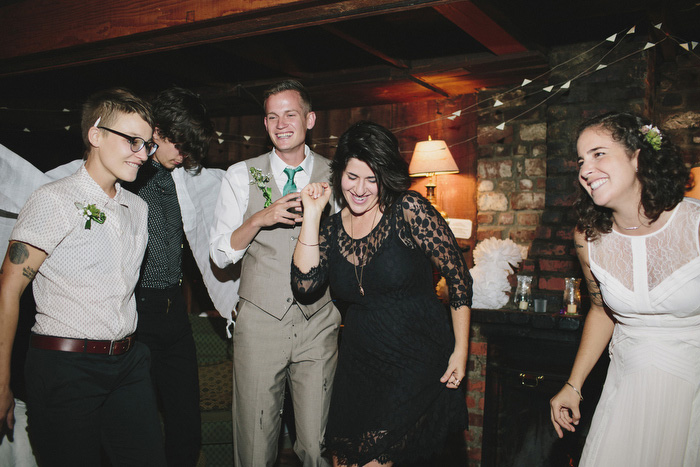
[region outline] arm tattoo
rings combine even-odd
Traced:
[[[16,242],[11,245],[8,254],[10,261],[14,264],[21,264],[25,262],[29,256],[29,252],[26,245],[22,243]]]
[[[599,287],[594,279],[587,279],[587,285],[589,292],[591,303],[598,306],[603,306],[602,296]]]
[[[36,275],[37,271],[32,268],[28,266],[23,269],[23,275],[29,279],[31,282]]]
[[[575,247],[578,249],[583,249],[584,247],[583,245],[577,242],[575,242]]]

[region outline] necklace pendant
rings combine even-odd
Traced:
[[[359,285],[359,291],[361,296],[364,296],[365,294],[364,290],[362,286],[363,285]]]

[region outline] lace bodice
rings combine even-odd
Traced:
[[[602,295],[606,303],[617,316],[623,320],[632,314],[671,315],[678,317],[700,315],[700,245],[698,235],[700,220],[700,202],[687,198],[674,209],[670,218],[660,230],[645,236],[630,236],[614,231],[589,244],[589,254],[592,272],[600,282]]]
[[[471,292],[472,280],[461,252],[455,247],[456,243],[447,223],[432,207],[426,199],[414,192],[407,192],[390,207],[386,211],[375,228],[365,238],[353,239],[343,228],[340,213],[330,217],[322,225],[319,238],[320,246],[320,265],[304,275],[292,264],[292,286],[302,293],[312,293],[328,282],[329,256],[330,248],[335,244],[339,250],[340,255],[351,264],[358,268],[368,265],[387,245],[391,235],[395,232],[403,245],[408,248],[422,250],[445,279],[448,285],[451,307],[471,306]]]

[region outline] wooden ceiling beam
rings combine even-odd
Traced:
[[[453,3],[433,6],[435,10],[451,21],[495,54],[498,55],[504,55],[522,52],[527,52],[526,48],[480,9],[470,1],[462,1]]]
[[[405,61],[391,57],[356,37],[349,34],[334,26],[326,24],[323,29],[368,53],[384,61],[397,68],[404,69],[408,69],[409,65]]]
[[[411,74],[410,69],[410,65],[405,61],[393,58],[382,52],[356,37],[346,33],[334,26],[324,24],[323,28],[329,32],[352,44],[397,68],[407,71],[407,77],[412,81],[444,97],[449,97],[448,93],[442,89],[425,81],[422,79]]]
[[[189,46],[331,23],[339,21],[444,4],[452,0],[255,0],[221,0],[214,2],[206,0],[160,0],[145,2],[137,0],[103,0],[94,8],[87,8],[82,0],[25,0],[0,7],[0,29],[3,33],[3,40],[0,46],[0,77],[30,71],[45,70],[185,47]]]

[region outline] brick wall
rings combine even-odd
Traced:
[[[568,90],[561,90],[539,106],[547,96],[531,86],[500,95],[496,90],[479,94],[482,111],[479,117],[478,188],[477,241],[490,237],[508,238],[529,248],[528,259],[520,266],[529,274],[535,275],[534,293],[546,296],[556,308],[560,302],[565,277],[581,275],[572,242],[573,230],[576,219],[572,206],[577,194],[576,165],[572,137],[578,124],[585,118],[610,110],[629,110],[642,113],[649,107],[644,101],[647,95],[650,53],[641,53],[598,72],[574,80]],[[554,49],[548,56],[554,70],[543,85],[567,82],[577,71],[576,65],[557,68],[558,64],[567,63],[591,48],[591,43]],[[493,107],[494,95],[505,105]],[[501,132],[494,127],[505,120],[505,128]],[[640,46],[638,42],[628,46],[632,50]]]
[[[572,242],[576,215],[572,208],[577,192],[577,168],[572,138],[579,123],[586,118],[611,110],[625,110],[646,115],[668,131],[674,142],[680,146],[688,165],[700,163],[700,58],[678,50],[676,56],[665,56],[653,49],[637,54],[648,38],[638,37],[619,48],[618,55],[628,57],[602,70],[574,80],[568,90],[559,93],[542,104],[543,96],[526,87],[515,90],[490,90],[479,93],[476,241],[491,237],[510,239],[529,248],[528,259],[521,264],[520,272],[535,276],[534,294],[546,296],[554,311],[560,306],[565,277],[582,277]],[[471,465],[480,466],[486,357],[486,344],[477,323],[472,328],[468,399],[471,427],[468,438]],[[593,43],[556,48],[549,53],[550,65],[555,71],[548,78],[548,84],[564,83],[588,65],[574,58],[591,48]],[[495,97],[505,105],[494,107]],[[503,131],[495,128],[506,121]],[[586,293],[584,289],[584,308],[586,308]]]

